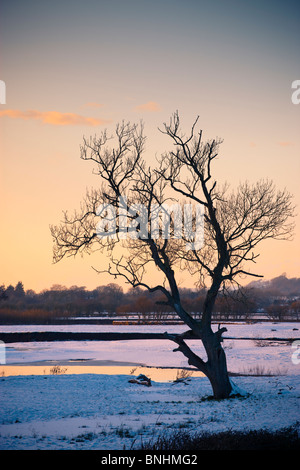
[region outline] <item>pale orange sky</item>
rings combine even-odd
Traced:
[[[58,223],[64,210],[77,208],[87,188],[99,184],[90,164],[81,160],[79,149],[83,137],[96,134],[105,128],[112,131],[119,120],[145,121],[148,161],[154,160],[155,154],[169,149],[169,141],[156,130],[178,108],[184,125],[187,131],[198,114],[205,138],[224,138],[214,172],[219,181],[228,181],[234,186],[246,179],[253,181],[266,177],[274,180],[278,188],[286,188],[295,195],[295,204],[300,205],[300,140],[299,136],[300,106],[291,103],[292,81],[300,79],[299,60],[299,34],[295,11],[300,11],[296,2],[274,2],[272,11],[262,6],[268,2],[255,2],[236,9],[236,2],[150,2],[96,2],[72,3],[73,7],[70,14],[70,2],[10,2],[5,0],[1,8],[1,60],[0,79],[5,81],[7,91],[6,104],[0,104],[1,162],[1,232],[0,237],[1,283],[8,285],[22,281],[26,289],[41,290],[55,284],[85,286],[90,289],[114,280],[110,277],[96,274],[91,265],[101,269],[103,262],[99,255],[62,261],[56,265],[52,265],[52,244],[49,225]],[[266,242],[260,246],[260,255],[254,270],[268,279],[286,272],[288,277],[300,277],[300,219],[297,215],[294,241],[290,242]],[[188,285],[189,279],[182,273],[182,283]]]

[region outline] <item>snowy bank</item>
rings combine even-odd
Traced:
[[[145,387],[127,382],[131,376],[123,375],[106,375],[87,374],[81,375],[26,376],[6,377],[0,379],[1,394],[0,439],[0,449],[119,449],[135,447],[163,432],[166,433],[182,429],[194,432],[208,431],[213,433],[226,430],[244,430],[263,429],[275,430],[295,424],[299,421],[300,378],[296,376],[274,377],[237,377],[233,379],[237,386],[251,394],[246,398],[236,398],[220,401],[206,399],[211,393],[210,385],[206,378],[192,377],[188,384],[168,382],[152,382],[152,387]]]

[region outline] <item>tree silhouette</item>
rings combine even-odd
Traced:
[[[99,189],[88,191],[79,211],[75,211],[71,216],[66,212],[62,224],[50,227],[54,242],[54,261],[58,262],[65,257],[99,250],[107,253],[110,261],[108,267],[98,272],[108,272],[116,278],[123,277],[131,286],[145,288],[150,292],[160,292],[164,298],[160,303],[169,306],[190,329],[182,334],[165,334],[166,338],[176,343],[176,350],[184,354],[190,364],[204,373],[209,378],[215,398],[228,398],[234,389],[228,375],[226,358],[222,343],[222,335],[227,328],[212,329],[212,314],[219,291],[239,283],[239,278],[246,275],[261,277],[244,266],[255,262],[258,255],[256,250],[259,243],[269,238],[288,239],[294,227],[289,218],[293,216],[292,196],[285,190],[276,190],[272,182],[262,180],[252,185],[247,182],[230,191],[226,184],[222,186],[212,178],[213,165],[217,157],[221,141],[217,139],[203,141],[202,130],[197,130],[198,118],[194,122],[187,137],[182,131],[178,112],[172,115],[169,125],[165,124],[162,131],[172,142],[172,149],[162,154],[155,169],[148,167],[143,157],[145,142],[142,124],[121,123],[117,125],[115,135],[116,142],[113,147],[106,131],[99,136],[84,140],[81,149],[81,158],[93,162],[102,184]],[[204,246],[198,246],[190,232],[183,231],[178,238],[178,217],[173,212],[167,220],[167,228],[171,237],[152,236],[153,206],[163,208],[172,202],[194,204],[202,208],[204,215]],[[200,320],[194,318],[183,305],[177,279],[182,270],[195,278],[199,286],[208,284]],[[207,356],[204,360],[192,351],[187,340],[195,338],[201,339]],[[99,216],[105,214],[106,225],[99,230]],[[124,215],[128,218],[125,230],[122,217],[114,218],[114,214]],[[153,275],[150,266],[155,266],[158,275]],[[109,214],[108,207],[113,209]]]

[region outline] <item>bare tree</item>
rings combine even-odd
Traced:
[[[277,191],[271,181],[260,181],[253,185],[244,182],[231,192],[226,184],[221,188],[212,177],[212,166],[218,154],[220,140],[203,141],[202,131],[196,130],[198,117],[195,121],[188,136],[181,133],[179,116],[176,111],[161,132],[171,139],[172,149],[162,155],[155,169],[149,168],[143,158],[145,139],[142,125],[121,124],[116,127],[114,147],[109,147],[110,139],[104,131],[99,138],[84,139],[81,149],[81,158],[92,161],[102,182],[102,188],[88,192],[80,210],[69,216],[66,212],[60,225],[51,227],[54,244],[54,261],[58,263],[63,257],[99,250],[107,252],[110,262],[105,271],[116,277],[122,276],[132,287],[143,287],[152,292],[162,292],[164,299],[161,303],[171,307],[190,329],[182,334],[164,334],[178,345],[174,351],[180,351],[187,357],[188,363],[203,372],[209,378],[215,398],[228,398],[234,389],[228,375],[225,352],[222,347],[222,335],[227,328],[212,329],[212,313],[218,293],[232,284],[239,285],[238,277],[247,275],[261,277],[245,268],[245,264],[255,263],[257,256],[256,247],[261,241],[269,238],[286,239],[290,237],[293,227],[289,220],[293,215],[292,196],[286,191]],[[178,237],[176,215],[172,214],[168,220],[169,237],[156,237],[151,230],[153,206],[165,207],[167,203],[179,202],[201,205],[204,212],[204,246],[186,250],[187,243],[191,243],[191,237],[184,232]],[[183,307],[177,277],[183,269],[202,286],[208,284],[201,317],[198,321]],[[202,339],[207,358],[203,359],[193,352],[188,344],[188,339]],[[99,235],[97,223],[105,211],[107,225]],[[151,263],[157,268],[160,278],[153,283],[153,275],[149,276]],[[120,217],[125,212],[127,219],[126,231]],[[109,216],[108,205],[117,211]],[[119,216],[116,224],[114,216],[117,212]]]

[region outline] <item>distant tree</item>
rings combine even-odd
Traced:
[[[145,139],[142,126],[123,123],[116,126],[116,144],[111,146],[111,139],[105,131],[98,137],[84,140],[81,149],[81,157],[94,163],[102,184],[99,190],[88,191],[80,210],[70,216],[66,212],[63,224],[51,227],[54,244],[54,261],[58,262],[66,256],[92,252],[97,249],[109,254],[110,263],[106,271],[116,277],[121,276],[134,287],[141,287],[164,295],[164,303],[174,310],[182,321],[190,328],[184,334],[166,334],[166,338],[176,343],[176,350],[183,353],[190,364],[204,373],[209,378],[215,398],[228,398],[233,390],[228,374],[226,358],[222,343],[222,335],[227,329],[212,330],[212,315],[217,297],[222,286],[239,285],[239,276],[259,276],[245,268],[245,264],[254,263],[258,255],[256,250],[259,243],[267,239],[287,239],[290,235],[293,227],[289,219],[293,215],[292,196],[286,191],[277,191],[271,181],[260,181],[254,184],[242,183],[231,193],[226,185],[222,187],[212,178],[212,166],[218,155],[220,140],[203,141],[202,130],[196,131],[198,118],[194,123],[188,136],[182,133],[179,116],[176,112],[161,131],[172,141],[172,149],[162,155],[156,168],[149,168],[143,158]],[[153,203],[163,207],[170,199],[170,194],[173,200],[201,205],[204,212],[204,247],[187,249],[187,244],[194,240],[188,234],[176,239],[176,221],[173,215],[168,224],[172,237],[153,237],[150,228]],[[197,276],[198,283],[208,283],[201,319],[197,320],[184,308],[178,285],[178,273],[184,271],[186,275]],[[109,227],[105,238],[100,237],[96,226],[99,219],[99,207],[109,203],[117,212],[120,205],[128,215],[129,237],[124,238],[124,226],[117,223],[117,236],[110,236]],[[185,340],[192,338],[201,339],[207,355],[206,361],[195,354]],[[157,269],[157,275],[150,274],[148,268],[152,263]],[[147,209],[138,211],[140,206]]]
[[[7,300],[8,298],[8,294],[7,296],[6,290],[4,285],[1,285],[0,288],[0,300]]]
[[[298,320],[300,315],[300,300],[293,301],[290,307],[291,313],[293,314],[294,318]]]
[[[231,294],[223,295],[219,296],[216,300],[215,307],[215,317],[220,319],[243,319],[247,320],[256,309],[256,304],[254,300],[248,292],[244,289],[241,289]]]
[[[12,284],[11,286],[11,284],[6,288],[5,293],[8,299],[10,299],[14,297],[15,289]]]
[[[66,291],[67,289],[67,287],[59,284],[53,284],[50,289],[52,291]]]
[[[24,299],[25,295],[25,292],[23,284],[20,280],[15,287],[14,294],[17,298],[18,299]]]
[[[106,311],[110,313],[115,313],[117,308],[121,304],[123,297],[123,289],[118,284],[111,283],[106,286],[100,286],[96,289],[98,293],[99,297],[99,301],[101,302],[102,310]]]
[[[270,305],[266,308],[267,314],[269,318],[275,321],[283,321],[287,314],[289,309],[288,305],[287,305],[274,304]]]
[[[28,297],[33,298],[37,295],[34,290],[30,289],[28,289],[27,291],[26,289],[25,295]]]

